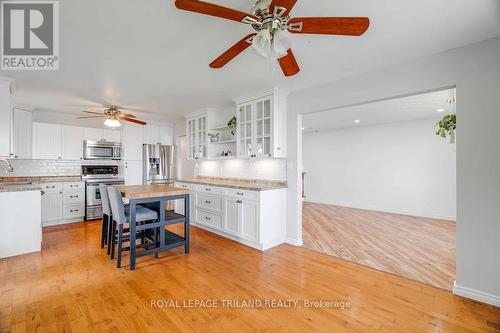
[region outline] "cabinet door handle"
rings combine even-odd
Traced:
[[[77,195],[73,195],[75,196],[70,196],[70,198],[76,198],[80,197]]]
[[[236,194],[241,196],[245,194],[242,192],[236,192],[238,193]]]
[[[71,212],[71,213],[80,211],[77,209],[73,209],[69,211]]]
[[[242,200],[237,200],[236,202],[239,204],[243,203],[242,202]]]
[[[208,200],[205,200],[206,205],[207,204],[210,204],[212,202]]]
[[[206,188],[206,191],[211,191],[211,189],[210,188]]]
[[[207,220],[211,220],[211,218],[207,216],[204,218]]]

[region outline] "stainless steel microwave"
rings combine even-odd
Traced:
[[[117,142],[97,141],[91,141],[85,140],[83,149],[84,151],[84,159],[89,160],[103,159],[104,160],[121,160],[123,153],[122,144]]]

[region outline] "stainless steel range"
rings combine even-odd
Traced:
[[[86,183],[86,215],[85,219],[88,220],[100,219],[102,216],[102,212],[101,195],[99,187],[100,184],[109,185],[121,185],[125,183],[123,178],[118,178],[118,166],[91,165],[82,166],[82,178]]]

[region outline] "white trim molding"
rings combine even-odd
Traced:
[[[458,285],[455,280],[453,290],[453,294],[467,298],[472,299],[477,301],[495,306],[500,307],[500,296],[495,295],[483,292],[465,287]]]
[[[285,243],[290,245],[297,246],[303,246],[303,242],[302,239],[286,238],[285,241]]]

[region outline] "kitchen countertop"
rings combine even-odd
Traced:
[[[161,185],[156,184],[152,185],[127,185],[115,186],[122,194],[124,198],[133,199],[158,198],[162,197],[179,195],[190,194],[190,190],[183,189],[172,187],[169,185]]]
[[[41,176],[37,177],[10,177],[0,178],[0,192],[8,192],[29,191],[33,191],[42,190],[42,188],[38,185],[43,183],[58,182],[77,182],[82,181],[81,176]]]
[[[258,191],[270,190],[287,188],[287,183],[284,181],[276,181],[256,179],[228,178],[218,177],[199,177],[195,179],[177,179],[176,182],[181,182],[195,184],[216,186],[232,188],[244,189]]]
[[[25,182],[38,183],[61,182],[75,182],[82,181],[82,178],[79,174],[74,176],[44,176],[22,177],[8,177],[0,178],[0,186],[2,186],[2,183],[12,183]]]
[[[42,191],[42,188],[35,184],[19,185],[1,185],[0,183],[0,193],[3,192],[11,192],[30,191]]]

